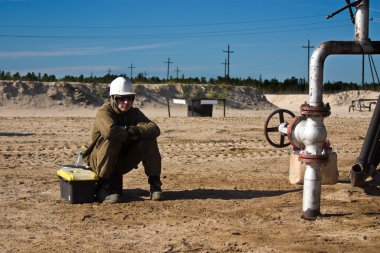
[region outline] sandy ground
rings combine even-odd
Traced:
[[[142,167],[124,176],[124,203],[110,205],[97,203],[73,205],[60,199],[59,180],[56,174],[60,164],[74,163],[77,153],[87,146],[96,108],[69,109],[21,110],[0,108],[0,192],[1,223],[0,228],[0,252],[367,252],[380,252],[380,193],[378,188],[368,192],[362,190],[352,191],[348,180],[348,174],[360,151],[372,114],[368,112],[348,112],[348,106],[332,108],[333,115],[325,119],[329,139],[338,155],[339,184],[322,186],[321,207],[322,216],[315,221],[306,221],[300,218],[302,206],[302,185],[290,185],[288,178],[290,148],[276,149],[267,143],[263,134],[263,124],[271,111],[243,111],[227,109],[225,118],[221,108],[215,108],[213,118],[186,117],[186,108],[180,107],[172,108],[170,119],[166,108],[143,108],[144,112],[159,124],[163,134],[159,137],[159,144],[163,159],[163,179],[166,201],[154,202],[148,199],[148,185]],[[289,105],[289,100],[278,100],[278,106]],[[303,101],[294,102],[294,107],[288,109],[296,111]]]

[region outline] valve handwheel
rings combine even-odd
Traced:
[[[278,132],[278,127],[282,123],[287,123],[285,120],[285,115],[289,115],[293,118],[295,117],[294,113],[288,110],[284,109],[280,109],[273,112],[268,116],[264,125],[264,134],[267,141],[273,146],[278,148],[282,148],[287,146],[290,145],[290,141],[285,143],[285,134]],[[269,133],[271,132],[277,132],[280,134],[280,143],[276,143],[270,139],[268,132]],[[274,127],[269,127],[269,126],[270,121],[278,114],[279,120],[279,125]]]

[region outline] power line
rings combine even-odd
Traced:
[[[4,24],[0,24],[0,27],[19,28],[25,28],[48,29],[120,29],[124,28],[129,29],[134,28],[138,29],[145,28],[165,28],[188,27],[212,26],[238,25],[256,23],[281,21],[288,20],[294,20],[310,18],[322,17],[326,16],[323,14],[316,14],[318,15],[303,16],[293,17],[275,18],[256,20],[241,21],[229,22],[202,23],[194,24],[187,24],[165,25],[141,25],[119,26],[64,26],[56,25],[58,26],[40,25],[20,25]]]
[[[35,35],[37,34],[29,35],[7,34],[0,34],[0,37],[19,38],[33,38],[64,39],[146,39],[169,38],[181,38],[204,37],[218,37],[237,36],[267,34],[272,34],[286,32],[291,32],[329,29],[333,28],[344,27],[348,24],[341,25],[337,25],[322,23],[308,23],[310,24],[287,25],[279,26],[263,27],[253,28],[239,29],[229,30],[211,31],[197,32],[175,33],[147,34],[136,34],[114,35],[46,35]],[[296,27],[305,27],[311,25],[319,25],[315,27],[309,27],[302,29],[283,29],[281,28]],[[325,27],[321,27],[320,24],[325,24]]]

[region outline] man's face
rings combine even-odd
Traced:
[[[122,96],[116,96],[117,107],[123,112],[126,112],[132,107],[134,99],[134,95],[126,95]]]

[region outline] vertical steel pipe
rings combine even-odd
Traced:
[[[360,44],[367,43],[367,42],[369,38],[369,0],[364,0],[356,7],[355,20],[355,41],[362,43]]]
[[[302,218],[308,220],[315,220],[320,214],[320,206],[321,184],[321,177],[320,168],[319,164],[307,164],[306,167],[304,178],[303,202],[302,210],[303,208]]]
[[[306,147],[300,151],[300,155],[316,155],[323,156],[323,149],[322,147],[327,137],[327,131],[323,122],[323,117],[319,116],[310,116],[299,122],[295,127],[292,133],[292,138]],[[306,168],[304,178],[304,183],[302,213],[302,218],[308,220],[313,220],[320,215],[320,203],[321,181],[320,163],[306,163]]]

